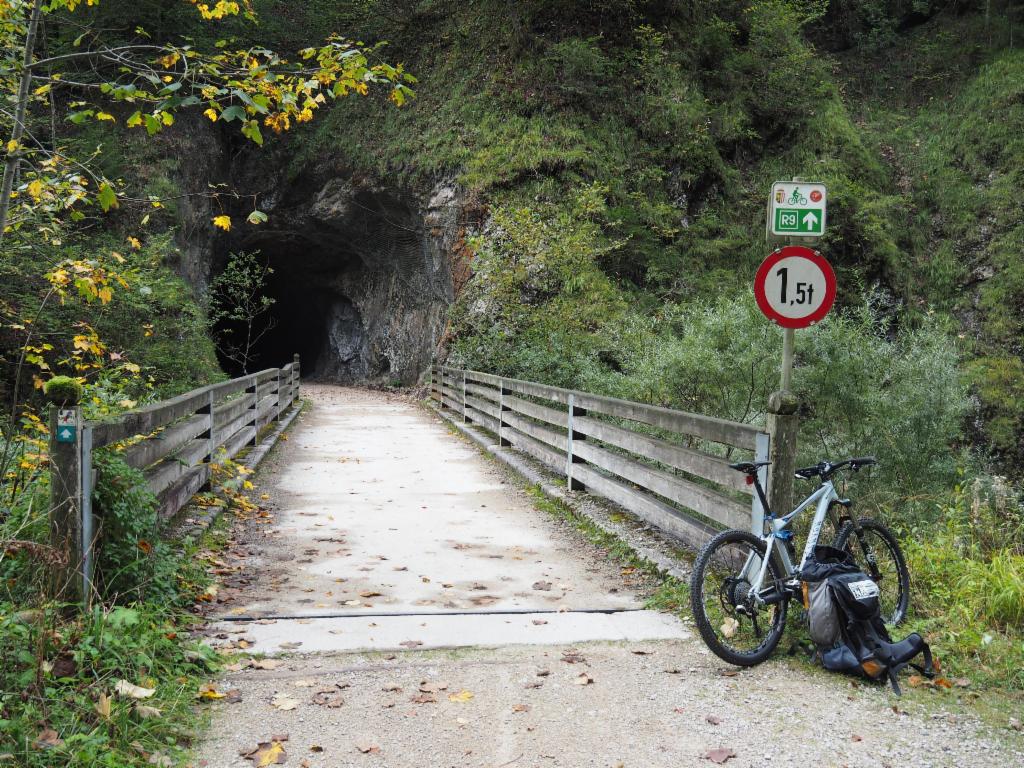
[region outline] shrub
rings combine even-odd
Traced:
[[[98,480],[94,493],[95,510],[99,521],[96,566],[98,587],[105,599],[126,602],[145,599],[155,603],[170,603],[177,597],[176,582],[176,560],[168,544],[160,538],[157,499],[146,488],[145,479],[141,472],[128,466],[120,456],[113,452],[97,451],[93,458]]]

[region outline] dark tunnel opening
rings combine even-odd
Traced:
[[[270,321],[255,345],[247,372],[286,365],[299,353],[303,378],[344,384],[361,383],[412,384],[427,367],[444,326],[445,312],[452,298],[451,275],[435,231],[426,228],[423,213],[409,201],[384,191],[360,189],[347,181],[328,182],[314,197],[277,214],[278,228],[262,230],[232,244],[232,252],[254,253],[260,264],[270,267],[264,292],[273,302],[268,314]],[[221,365],[232,375],[242,375],[242,364],[221,353]],[[227,265],[229,253],[220,255],[219,271]]]

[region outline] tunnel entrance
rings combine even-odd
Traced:
[[[233,244],[232,252],[256,253],[260,263],[269,267],[264,293],[274,301],[269,313],[270,326],[257,342],[249,371],[286,365],[299,353],[303,378],[338,383],[412,384],[428,366],[443,329],[446,311],[452,299],[451,276],[443,243],[436,229],[428,227],[430,210],[421,211],[414,201],[390,191],[357,185],[343,178],[326,182],[316,194],[275,211],[271,219],[278,227],[257,230]],[[222,356],[221,363],[232,375],[240,375],[240,364]],[[218,270],[223,270],[230,256],[222,254]]]

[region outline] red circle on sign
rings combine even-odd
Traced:
[[[819,202],[822,198],[822,193],[818,190],[813,190],[810,194],[810,198],[812,202]]]
[[[790,245],[776,250],[765,259],[757,270],[754,288],[756,300],[759,308],[770,320],[785,328],[805,328],[817,323],[827,315],[834,303],[836,292],[836,280],[835,275],[828,261],[819,253],[807,247]],[[805,316],[791,317],[780,313],[773,306],[767,295],[766,284],[774,266],[784,259],[801,258],[809,260],[821,272],[825,282],[825,293],[823,301],[815,309]]]

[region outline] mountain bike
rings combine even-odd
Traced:
[[[896,625],[905,618],[909,602],[909,571],[895,535],[883,524],[870,518],[853,518],[851,501],[838,496],[832,478],[843,469],[855,472],[877,463],[873,457],[850,458],[834,464],[826,461],[794,472],[798,479],[820,478],[821,485],[785,516],[777,516],[771,511],[757,471],[770,462],[739,462],[729,466],[746,475],[748,484],[752,484],[765,511],[763,536],[741,530],[725,530],[710,540],[698,554],[690,579],[691,603],[697,627],[708,648],[725,661],[740,666],[751,666],[765,660],[781,641],[790,600],[803,594],[799,574],[811,556],[828,519],[836,532],[832,546],[850,552],[863,570],[879,585],[882,616],[887,624]],[[817,505],[802,554],[797,562],[791,522],[805,510]]]

